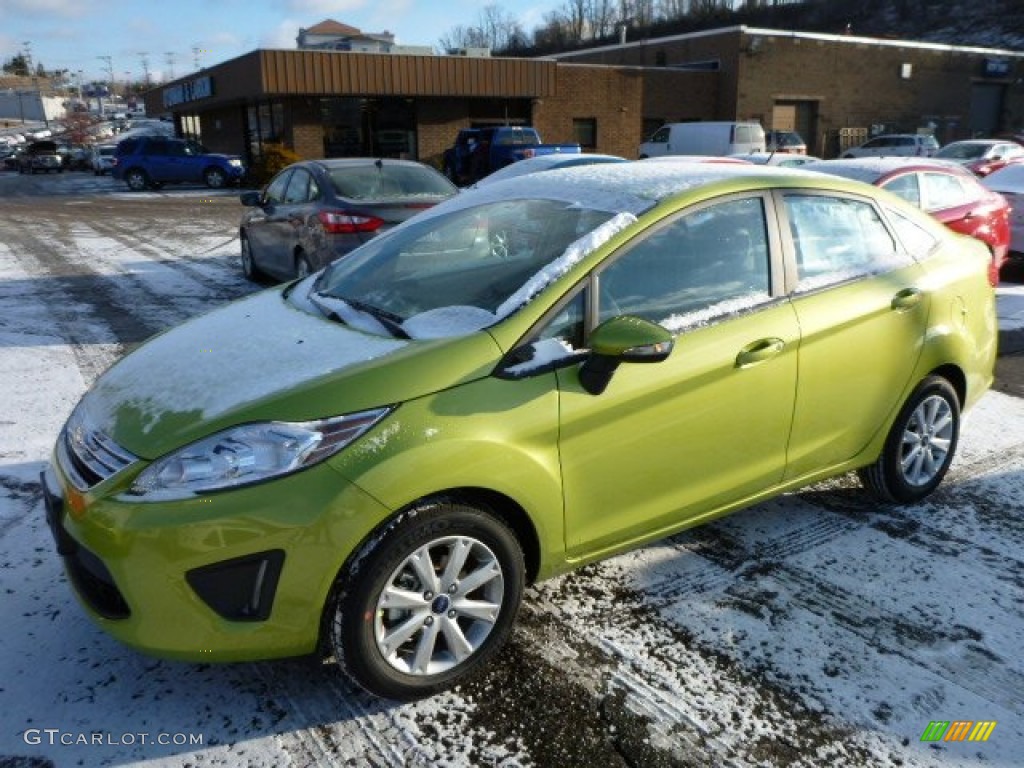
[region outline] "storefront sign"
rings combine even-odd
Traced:
[[[208,76],[204,76],[164,89],[163,94],[163,103],[165,107],[171,107],[179,104],[208,98],[213,95],[212,78]]]

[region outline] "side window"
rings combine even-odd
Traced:
[[[279,203],[285,199],[285,191],[293,171],[287,171],[280,174],[272,180],[266,189],[264,197],[266,202]]]
[[[974,196],[969,197],[957,177],[948,174],[928,173],[922,174],[925,191],[926,210],[930,211],[946,209],[965,204],[971,200]]]
[[[538,335],[539,341],[554,340],[562,342],[564,346],[576,350],[581,349],[583,345],[585,306],[586,291],[580,290],[551,320]]]
[[[938,239],[931,233],[902,214],[892,209],[887,208],[886,211],[896,231],[897,235],[909,254],[920,260],[928,256],[938,243]]]
[[[516,377],[531,375],[548,370],[558,365],[578,358],[584,351],[584,322],[587,290],[579,290],[573,298],[553,316],[539,332],[533,341],[514,350],[507,361],[505,371],[509,375]]]
[[[670,126],[663,126],[656,131],[652,136],[650,140],[652,142],[666,143],[669,139],[670,131]]]
[[[292,174],[284,195],[284,202],[291,204],[305,203],[308,199],[309,177],[308,172],[303,169],[296,169]]]
[[[627,245],[624,252],[598,274],[599,321],[626,314],[639,316],[660,324],[674,332],[768,301],[770,297],[769,253],[764,204],[760,197],[722,202],[680,215],[655,231]]]
[[[170,142],[166,144],[166,155],[173,157],[183,157],[189,154],[187,147],[187,145],[181,142]]]
[[[883,188],[899,196],[917,207],[921,207],[921,194],[917,174],[912,173],[908,173],[895,178],[883,185]]]
[[[784,203],[794,244],[797,263],[797,292],[804,292],[869,275],[892,270],[912,263],[910,256],[899,250],[873,205],[865,201],[821,195],[785,195]]]

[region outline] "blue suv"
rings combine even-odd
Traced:
[[[157,136],[138,136],[124,139],[118,143],[112,173],[115,178],[124,181],[130,189],[138,191],[148,188],[158,188],[167,183],[204,183],[211,188],[220,188],[240,181],[245,174],[245,166],[239,156],[208,153],[204,147],[195,141]]]

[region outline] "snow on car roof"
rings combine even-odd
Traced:
[[[648,160],[643,161],[584,165],[520,176],[475,189],[470,189],[420,215],[421,217],[441,215],[447,211],[500,200],[533,198],[559,200],[582,207],[613,212],[626,212],[639,215],[661,201],[687,191],[718,181],[743,177],[807,176],[797,169],[771,168],[744,163],[695,163]]]
[[[930,167],[958,171],[963,171],[962,167],[957,163],[939,159],[921,157],[890,156],[886,157],[870,157],[822,160],[801,166],[803,170],[820,172],[871,183],[889,173],[908,167]]]

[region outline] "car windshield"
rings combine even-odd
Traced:
[[[492,200],[472,207],[459,207],[406,225],[377,238],[331,266],[317,282],[309,298],[327,315],[338,308],[332,301],[346,302],[350,307],[382,315],[402,325],[405,332],[413,338],[453,335],[483,328],[514,312],[582,257],[636,217],[591,209],[561,200],[533,199]]]
[[[958,144],[954,143],[942,148],[936,153],[936,157],[941,158],[961,160],[965,160],[981,158],[989,148],[989,145],[979,144]]]
[[[420,167],[382,163],[359,166],[348,165],[330,169],[329,175],[336,194],[342,197],[355,200],[375,200],[421,196],[445,198],[450,197],[454,190],[445,178],[425,168]]]

